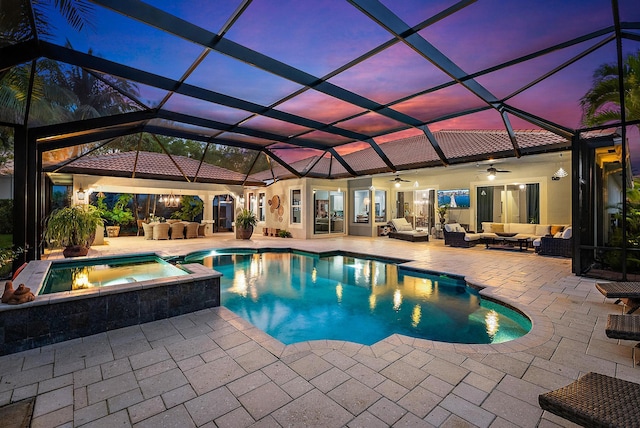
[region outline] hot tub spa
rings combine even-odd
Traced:
[[[75,338],[82,337],[124,327],[176,316],[220,305],[220,274],[199,264],[170,265],[155,254],[146,253],[119,257],[30,262],[14,281],[14,286],[24,283],[36,296],[35,301],[20,305],[0,304],[0,356]]]

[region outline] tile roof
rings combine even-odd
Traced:
[[[185,180],[184,175],[191,181],[227,184],[237,184],[258,185],[263,183],[253,182],[245,182],[246,175],[203,162],[200,167],[200,161],[188,157],[172,155],[171,158],[164,153],[130,151],[96,155],[97,156],[88,155],[78,159],[56,171],[66,173],[79,173],[93,175],[116,176],[138,178],[177,180]]]
[[[514,156],[514,148],[507,132],[500,130],[443,130],[432,133],[450,163],[461,163],[475,161],[479,159],[486,159],[487,153],[493,153],[497,157],[505,157]],[[443,165],[438,154],[425,135],[417,135],[379,144],[380,148],[398,170],[430,167]],[[544,152],[551,149],[570,148],[570,141],[555,134],[544,130],[524,130],[515,132],[517,142],[523,154],[532,154]],[[372,174],[391,171],[373,148],[369,147],[342,156],[345,162],[355,171],[362,174]],[[329,158],[323,157],[307,175],[317,177],[329,177]],[[337,179],[351,176],[339,162],[331,162],[331,177]],[[304,174],[309,164],[313,164],[318,157],[314,156],[291,164],[294,169]],[[278,165],[274,165],[273,173],[279,180],[295,177],[289,171]],[[264,181],[273,179],[271,170],[251,175],[251,179]]]

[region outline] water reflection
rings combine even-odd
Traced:
[[[315,339],[337,339],[369,344],[395,333],[436,340],[463,343],[494,343],[519,337],[529,331],[525,321],[505,318],[506,309],[485,308],[477,292],[455,279],[399,269],[396,265],[344,256],[322,257],[285,253],[220,255],[205,262],[222,273],[222,304],[286,344]]]

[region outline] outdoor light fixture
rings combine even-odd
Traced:
[[[395,185],[396,188],[399,188],[400,186],[400,182],[396,182]]]
[[[81,187],[80,187],[77,192],[77,196],[78,200],[84,200],[86,195],[86,194],[83,188]]]
[[[568,173],[561,167],[554,173],[553,177],[556,177],[556,180],[558,180],[561,178],[568,176]]]
[[[488,178],[491,182],[492,181],[496,178],[496,171],[490,171],[488,174]]]
[[[161,195],[160,202],[164,202],[165,206],[167,207],[174,208],[179,206],[181,200],[180,196],[175,196],[172,191],[168,196],[164,197],[164,199]]]
[[[414,187],[417,187],[415,188],[419,187],[419,185],[418,181],[415,181],[414,183]]]

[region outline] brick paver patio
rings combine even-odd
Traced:
[[[439,343],[395,335],[371,346],[338,341],[315,341],[285,346],[223,307],[119,330],[0,357],[0,406],[35,396],[32,427],[246,427],[311,426],[315,427],[452,426],[507,427],[572,426],[564,420],[542,411],[537,402],[538,394],[568,384],[585,372],[594,371],[640,383],[640,369],[632,367],[631,348],[635,343],[607,339],[604,331],[607,315],[621,310],[596,290],[594,280],[571,275],[570,260],[535,255],[532,251],[521,253],[481,248],[448,248],[439,240],[423,243],[410,243],[384,238],[339,238],[304,240],[255,237],[250,241],[236,241],[230,233],[211,237],[171,242],[129,237],[111,238],[108,245],[92,248],[91,256],[162,249],[163,254],[182,254],[205,248],[236,247],[290,247],[314,251],[336,249],[407,258],[412,266],[465,275],[470,282],[487,286],[486,292],[525,311],[533,319],[533,331],[519,340],[495,345],[466,345]]]

